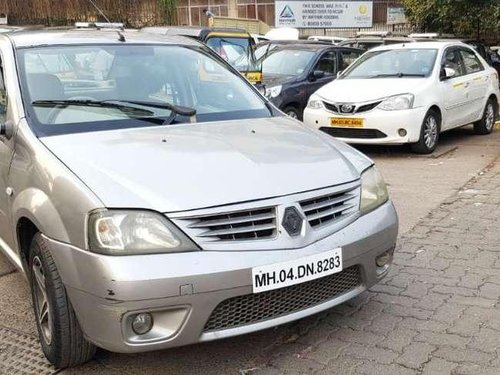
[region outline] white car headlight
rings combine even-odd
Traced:
[[[265,89],[265,96],[268,98],[274,98],[280,95],[282,88],[283,87],[281,85],[273,86]]]
[[[410,94],[402,94],[387,98],[377,107],[380,109],[390,111],[397,110],[412,109],[414,100],[414,95]]]
[[[374,166],[371,167],[361,174],[361,190],[360,211],[363,213],[367,213],[373,210],[383,204],[388,200],[388,193],[387,188],[382,176]]]
[[[320,97],[313,95],[312,95],[309,100],[307,106],[308,108],[315,109],[320,109],[324,108],[323,102]]]
[[[94,252],[109,255],[130,255],[195,251],[200,250],[193,242],[163,215],[150,211],[128,210],[97,210],[90,213],[88,224],[88,237],[90,250]]]

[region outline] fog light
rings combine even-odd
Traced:
[[[139,335],[142,335],[147,333],[152,329],[153,325],[153,317],[148,313],[138,313],[133,319],[132,324],[132,328],[135,333]]]
[[[400,137],[405,137],[407,135],[407,131],[404,129],[402,128],[398,130],[398,133]]]
[[[392,253],[389,251],[387,251],[377,257],[376,260],[376,265],[379,267],[383,267],[390,263],[392,260]]]

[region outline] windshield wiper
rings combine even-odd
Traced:
[[[171,114],[167,120],[162,124],[168,124],[172,123],[177,115],[186,116],[191,118],[191,122],[194,122],[193,118],[196,114],[196,109],[183,106],[174,105],[169,103],[146,101],[121,100],[117,99],[101,100],[86,100],[69,99],[65,100],[37,100],[32,102],[33,106],[53,108],[54,107],[81,106],[112,108],[116,108],[125,112],[132,110],[132,111],[141,112],[141,116],[150,116],[154,115],[154,112],[133,106],[122,104],[123,103],[148,107],[171,110]]]
[[[407,77],[423,77],[427,76],[425,74],[413,73],[404,73],[401,72],[397,73],[377,74],[375,75],[367,77],[370,78],[377,78],[396,77],[400,78]]]

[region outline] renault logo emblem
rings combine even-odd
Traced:
[[[303,218],[295,207],[287,207],[284,212],[282,224],[283,228],[287,231],[290,236],[295,236],[300,235],[303,223]]]

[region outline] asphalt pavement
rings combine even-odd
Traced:
[[[393,269],[384,282],[354,300],[319,315],[274,329],[221,341],[138,355],[123,355],[99,351],[94,361],[77,369],[65,370],[62,374],[275,374],[288,373],[345,374],[349,373],[372,374],[450,374],[500,373],[499,347],[500,327],[499,293],[500,253],[498,231],[500,216],[496,210],[500,201],[500,165],[494,161],[500,157],[500,130],[489,136],[473,136],[471,128],[463,128],[442,135],[441,144],[432,156],[414,156],[406,146],[390,147],[359,147],[374,159],[385,177],[400,217],[401,235]],[[52,374],[56,372],[44,360],[37,344],[28,288],[23,278],[0,255],[0,374]]]

